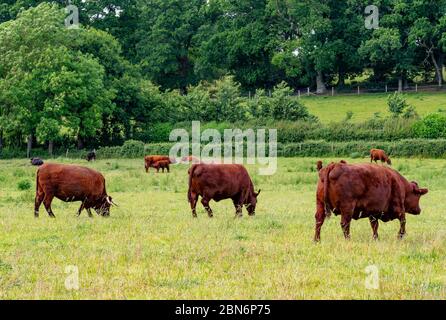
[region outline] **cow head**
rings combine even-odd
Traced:
[[[101,202],[98,203],[94,208],[98,215],[103,215],[101,216],[106,217],[110,216],[110,209],[112,205],[118,206],[117,205],[117,204],[113,202],[113,201],[112,197],[108,196],[104,196],[104,197]]]
[[[317,160],[317,171],[320,171],[323,167],[323,162],[319,160],[318,162]]]
[[[257,202],[257,198],[261,191],[260,189],[257,193],[254,191],[252,191],[250,196],[249,197],[247,202],[245,205],[249,215],[252,216],[254,216]]]
[[[387,158],[386,162],[388,165],[392,165],[391,159],[389,158]]]
[[[421,209],[419,205],[419,201],[421,196],[426,194],[428,193],[428,189],[423,188],[419,188],[418,183],[414,181],[410,183],[410,187],[409,192],[406,193],[405,204],[405,208],[407,212],[411,214],[418,215],[421,213]]]

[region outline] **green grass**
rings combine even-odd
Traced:
[[[383,117],[389,115],[387,103],[387,94],[365,94],[361,95],[341,95],[332,97],[330,96],[319,96],[303,97],[302,100],[312,114],[316,115],[324,123],[340,121],[344,119],[347,112],[352,110],[353,114],[352,121],[357,122],[365,121],[373,117],[375,113],[379,112]],[[425,115],[429,113],[436,112],[440,109],[446,110],[446,93],[409,93],[406,100],[415,107],[420,116]]]
[[[328,220],[322,230],[322,243],[312,243],[314,224],[316,175],[314,158],[279,159],[279,170],[274,176],[258,176],[254,167],[249,167],[256,187],[262,189],[255,217],[235,218],[231,201],[211,202],[216,218],[209,219],[200,204],[197,219],[193,219],[186,199],[187,183],[187,166],[172,166],[171,174],[145,174],[142,160],[105,160],[91,164],[78,160],[84,165],[94,167],[105,174],[109,193],[120,206],[112,210],[110,218],[88,218],[85,212],[77,219],[76,211],[80,204],[67,204],[55,199],[52,205],[57,219],[51,221],[42,206],[39,220],[32,217],[36,169],[28,164],[28,160],[0,161],[0,299],[113,299],[117,298],[172,299],[389,299],[446,299],[446,220],[444,200],[446,189],[446,164],[443,160],[394,159],[394,166],[410,179],[431,190],[422,200],[422,215],[408,217],[407,226],[408,236],[402,241],[397,240],[398,222],[380,223],[380,241],[371,241],[371,229],[367,220],[352,221],[352,241],[343,240],[339,216]],[[75,265],[79,271],[79,290],[70,291],[65,288],[65,267]],[[370,265],[377,265],[379,272],[380,288],[376,290],[365,289],[366,269]],[[28,180],[32,185],[30,190],[19,190],[17,182]],[[358,163],[366,159],[348,160]]]

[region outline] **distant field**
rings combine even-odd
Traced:
[[[27,160],[0,161],[0,299],[87,299],[133,298],[156,299],[431,299],[446,299],[446,217],[444,203],[446,188],[446,161],[440,160],[394,159],[394,167],[431,191],[421,200],[422,215],[408,217],[406,239],[397,241],[398,222],[380,223],[380,241],[371,241],[371,230],[368,220],[352,221],[352,241],[343,240],[339,217],[333,217],[324,224],[321,244],[313,244],[316,174],[314,158],[279,159],[279,170],[275,176],[258,177],[256,168],[249,167],[256,187],[261,189],[256,217],[235,218],[231,201],[211,202],[216,218],[209,219],[200,204],[197,219],[192,218],[186,197],[187,185],[187,165],[174,166],[170,174],[144,173],[143,164],[140,160],[102,160],[92,164],[79,160],[82,164],[96,168],[105,174],[108,190],[120,207],[112,209],[110,218],[75,216],[79,204],[67,204],[55,199],[52,205],[57,219],[51,220],[42,206],[39,219],[33,218],[33,207],[36,169],[30,166]],[[379,271],[379,290],[365,288],[366,268],[372,265]],[[67,266],[76,266],[79,272],[79,290],[66,290]],[[30,190],[19,191],[18,183],[30,182]]]
[[[380,112],[382,117],[388,115],[387,98],[387,94],[365,94],[361,95],[345,95],[322,97],[319,96],[305,97],[302,100],[312,114],[316,115],[324,124],[332,121],[336,122],[344,119],[347,112],[352,110],[353,114],[352,121],[359,122],[367,120],[373,117],[374,113]],[[422,116],[432,112],[436,112],[440,109],[446,110],[446,93],[411,93],[407,95],[409,103],[416,107],[418,113]]]

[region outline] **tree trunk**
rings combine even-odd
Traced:
[[[345,87],[345,75],[343,71],[339,71],[338,78],[338,87],[341,88]]]
[[[48,143],[48,152],[50,156],[53,156],[53,153],[54,143],[51,139]]]
[[[84,143],[81,137],[78,136],[77,141],[77,146],[78,150],[80,150],[84,148]]]
[[[32,147],[33,143],[33,134],[31,134],[28,136],[27,145],[27,158],[30,158],[31,156]]]
[[[1,154],[3,147],[3,130],[0,130],[0,154]]]
[[[440,73],[442,81],[443,83],[445,79],[444,78],[443,71],[444,67],[444,64],[445,54],[442,52],[440,52],[439,55],[438,63],[441,71]]]
[[[319,94],[324,94],[327,90],[324,82],[323,75],[321,71],[318,71],[316,79],[317,88],[316,93]]]
[[[442,84],[443,79],[442,74],[442,69],[437,61],[433,52],[431,52],[430,55],[432,61],[435,69],[436,78],[439,86],[443,85]]]

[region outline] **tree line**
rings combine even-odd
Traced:
[[[312,87],[322,94],[328,85],[344,87],[347,81],[362,75],[365,69],[372,71],[368,83],[397,83],[401,89],[415,78],[442,84],[444,59],[446,48],[446,0],[378,0],[373,3],[379,11],[378,28],[366,28],[365,21],[368,15],[364,10],[370,3],[365,0],[122,0],[73,1],[3,0],[0,7],[0,146],[20,146],[26,142],[29,150],[33,145],[46,143],[51,153],[54,143],[65,145],[75,143],[77,147],[119,144],[156,123],[186,120],[220,121],[265,116],[280,120],[313,119],[299,103],[285,97],[284,92],[300,87]],[[68,3],[78,6],[81,28],[68,30],[64,24],[67,13],[63,10]],[[258,106],[253,106],[241,96],[246,91],[256,92]]]

